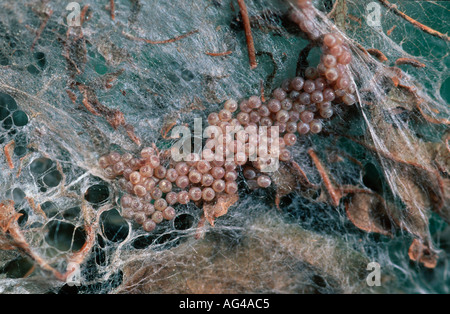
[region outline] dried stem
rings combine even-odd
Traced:
[[[314,184],[310,182],[305,172],[300,166],[298,163],[293,160],[291,160],[291,165],[293,169],[295,172],[296,177],[297,177],[302,185],[307,187],[316,189],[319,187]]]
[[[405,65],[403,64],[411,65],[418,68],[422,68],[426,66],[426,65],[422,63],[415,59],[411,58],[400,58],[395,61],[396,66],[397,65]]]
[[[416,98],[416,100],[415,104],[417,108],[426,121],[427,121],[434,124],[441,124],[450,125],[450,120],[443,118],[444,119],[439,119],[432,117],[425,113],[422,107],[421,106],[423,102],[424,101],[419,98]]]
[[[33,211],[37,214],[42,216],[45,219],[47,219],[47,217],[45,213],[42,209],[40,205],[36,205],[36,204],[33,198],[31,197],[25,197],[25,198]]]
[[[264,83],[263,79],[260,79],[260,94],[261,100],[264,104],[266,101],[265,96],[265,92]]]
[[[177,123],[178,122],[172,122],[168,124],[166,124],[160,131],[160,135],[161,133],[162,138],[166,140],[167,140],[172,138],[168,135],[170,131]]]
[[[390,36],[395,28],[398,26],[396,25],[393,26],[393,27],[386,32],[388,36]]]
[[[330,132],[332,135],[344,137],[378,154],[379,156],[391,161],[411,167],[424,172],[429,177],[434,179],[438,190],[436,192],[437,197],[439,198],[437,208],[438,211],[441,210],[444,205],[445,184],[439,173],[438,169],[432,167],[432,168],[424,164],[417,162],[405,160],[399,156],[387,151],[383,149],[379,149],[372,145],[355,138],[349,135],[339,134]]]
[[[388,60],[388,59],[380,50],[373,48],[369,48],[371,49],[367,49],[367,52],[378,59],[380,62],[384,62]]]
[[[246,40],[247,43],[249,60],[251,69],[255,69],[257,66],[256,57],[253,39],[250,22],[248,15],[247,8],[244,0],[238,0],[238,5],[239,5],[245,32]]]
[[[401,17],[420,29],[425,32],[442,39],[448,41],[450,41],[450,37],[435,30],[417,21],[399,10],[396,5],[391,4],[389,1],[385,0],[377,0],[379,1],[397,15]]]
[[[342,195],[341,191],[337,190],[334,186],[329,176],[317,155],[313,149],[309,149],[308,152],[319,172],[319,173],[323,180],[325,186],[331,199],[334,206],[338,206]]]
[[[52,9],[51,11],[50,9],[47,13],[46,11],[45,17],[36,33],[36,36],[31,46],[31,51],[33,51],[36,44],[45,28],[49,20],[53,13]]]
[[[89,4],[88,4],[84,6],[80,14],[80,21],[82,26],[83,24],[84,23],[86,19],[86,15],[88,10],[90,6]]]
[[[339,1],[337,0],[334,3],[332,8],[330,12],[328,14],[327,12],[327,17],[330,18],[334,15],[338,5]]]
[[[131,125],[126,123],[124,115],[121,111],[108,108],[108,107],[100,103],[97,97],[94,89],[89,86],[85,85],[81,83],[77,83],[79,90],[83,95],[82,103],[89,112],[95,115],[104,117],[111,126],[116,130],[119,126],[123,126],[127,134],[133,142],[135,142],[139,146],[141,145],[141,141],[136,135],[134,131],[134,127]]]
[[[185,38],[191,35],[200,32],[197,29],[181,35],[180,35],[170,39],[158,41],[155,41],[143,38],[136,37],[132,35],[125,32],[122,32],[123,35],[129,39],[133,40],[147,42],[145,43],[152,44],[162,44],[171,43]]]
[[[111,18],[114,22],[115,18],[115,4],[114,0],[110,0],[110,12]]]
[[[82,207],[84,219],[84,228],[86,232],[86,240],[84,244],[81,249],[69,257],[69,261],[74,263],[81,264],[85,259],[91,250],[95,243],[96,237],[99,227],[99,222],[101,214],[110,208],[108,205],[103,207],[96,214],[90,205],[84,204]],[[68,273],[70,270],[67,270]]]
[[[206,55],[213,56],[213,57],[224,56],[232,54],[232,51],[227,51],[218,53],[205,52]]]
[[[0,203],[0,236],[6,237],[10,239],[11,243],[10,247],[7,249],[17,249],[30,257],[37,262],[40,267],[50,272],[59,280],[64,280],[66,277],[57,270],[52,267],[41,257],[32,250],[22,232],[17,221],[21,215],[15,211],[14,205],[14,201],[10,200],[6,200]]]
[[[15,144],[15,142],[16,141],[12,140],[7,144],[5,145],[4,149],[4,153],[10,169],[14,169],[14,165],[12,159],[11,152],[14,148]]]

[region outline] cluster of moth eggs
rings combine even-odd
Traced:
[[[237,177],[236,166],[233,162],[209,162],[205,160],[201,160],[197,154],[191,154],[187,161],[174,162],[164,160],[156,149],[148,147],[141,150],[139,159],[128,153],[122,155],[117,152],[113,152],[99,159],[99,164],[107,178],[112,179],[120,176],[119,185],[125,193],[121,198],[122,212],[124,218],[134,220],[147,231],[155,230],[156,225],[164,220],[172,220],[176,213],[173,206],[178,203],[185,204],[191,202],[212,202],[218,193],[236,194],[238,189],[236,181]]]
[[[343,103],[350,106],[356,102],[355,93],[355,87],[351,80],[351,76],[348,70],[347,65],[351,63],[352,57],[349,46],[345,44],[342,36],[337,33],[329,33],[322,36],[315,24],[316,12],[311,0],[298,0],[297,5],[299,9],[293,9],[290,16],[292,21],[294,21],[304,33],[308,35],[313,40],[321,40],[322,44],[322,53],[321,60],[316,70],[334,92],[336,97]]]
[[[208,126],[216,128],[215,136],[209,137],[200,153],[191,153],[185,161],[162,160],[160,153],[154,148],[148,147],[141,150],[139,157],[134,157],[129,153],[121,154],[113,152],[99,159],[99,164],[107,178],[111,179],[120,176],[119,183],[122,190],[126,192],[121,199],[123,218],[134,220],[147,231],[151,231],[164,220],[172,220],[176,214],[173,205],[194,202],[214,202],[218,195],[223,193],[231,195],[238,193],[238,168],[240,169],[249,187],[253,189],[269,187],[272,183],[270,177],[261,170],[270,163],[267,153],[276,141],[276,151],[270,151],[281,161],[289,161],[291,157],[290,147],[297,143],[297,136],[322,132],[322,120],[331,118],[334,114],[332,103],[355,104],[355,88],[350,76],[347,66],[352,59],[349,49],[344,43],[341,35],[330,33],[322,37],[322,56],[319,66],[306,68],[305,77],[298,76],[284,81],[281,86],[273,91],[271,97],[266,101],[262,101],[260,96],[252,96],[238,103],[233,100],[226,101],[222,110],[208,114]],[[295,11],[291,17],[305,32],[310,31],[311,20],[314,16],[310,1],[298,1],[303,4],[302,11]],[[269,150],[263,154],[256,148],[262,144],[262,135]],[[266,134],[257,134],[260,126],[267,127]],[[247,131],[230,133],[228,127]],[[272,126],[278,127],[276,132],[270,131]],[[249,136],[253,132],[256,137]],[[309,37],[315,37],[314,32]]]

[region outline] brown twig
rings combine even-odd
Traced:
[[[402,84],[398,84],[398,87],[400,87],[408,91],[414,98],[414,103],[418,110],[425,120],[431,123],[436,124],[441,124],[450,125],[450,120],[444,118],[440,119],[439,119],[432,117],[425,113],[421,105],[425,102],[426,102],[423,98],[419,96],[417,92],[417,88],[414,86],[409,86]]]
[[[110,10],[111,18],[114,22],[115,18],[115,4],[114,0],[110,0]]]
[[[89,86],[85,85],[81,83],[77,83],[79,90],[83,95],[83,99],[82,102],[83,104],[89,112],[97,116],[103,116],[112,127],[116,130],[119,126],[123,126],[127,134],[133,142],[134,142],[139,146],[141,145],[141,141],[136,135],[134,131],[134,127],[131,125],[126,123],[124,115],[121,111],[109,108],[105,105],[101,104],[97,97],[94,89]]]
[[[4,149],[4,153],[10,169],[14,169],[14,165],[12,159],[11,152],[14,148],[15,144],[15,142],[16,141],[12,140],[7,144],[5,145]]]
[[[243,25],[244,27],[248,51],[249,60],[251,69],[255,69],[257,66],[256,57],[253,39],[250,22],[246,5],[244,0],[237,0],[238,4],[239,5],[242,18]]]
[[[442,39],[448,41],[450,41],[450,37],[435,30],[417,21],[399,10],[396,5],[391,4],[389,1],[385,0],[377,0],[379,1],[385,6],[391,10],[395,14],[401,17],[420,29],[425,32]]]
[[[45,28],[49,20],[53,13],[53,10],[50,9],[49,11],[45,13],[45,17],[36,33],[36,37],[35,37],[31,46],[31,51],[33,51],[36,44]]]
[[[395,62],[396,65],[411,65],[418,68],[422,68],[426,66],[426,65],[422,63],[415,59],[411,58],[398,58]]]
[[[224,51],[226,52],[213,53],[209,52],[205,52],[206,55],[213,56],[213,57],[226,56],[232,54],[232,51]]]
[[[19,166],[16,176],[17,179],[20,176],[24,161],[26,159],[32,155],[32,153],[29,153],[19,159]]]
[[[96,214],[93,210],[89,205],[83,205],[82,207],[84,219],[84,227],[86,234],[86,240],[81,249],[73,254],[69,257],[69,261],[75,263],[79,265],[83,262],[95,243],[97,232],[99,228],[99,220],[102,213],[106,211],[108,207],[101,208]]]
[[[10,200],[6,200],[0,203],[0,236],[5,236],[11,240],[10,247],[9,245],[8,249],[16,249],[31,257],[31,258],[37,262],[40,267],[50,272],[59,280],[64,281],[66,277],[47,263],[44,259],[33,251],[27,241],[21,230],[17,221],[22,214],[16,213],[14,206],[14,201]]]
[[[68,93],[69,99],[73,102],[71,103],[76,104],[77,97],[76,94],[71,91],[67,89],[66,90],[67,95]]]
[[[439,202],[437,208],[439,211],[444,204],[444,198],[445,192],[444,183],[437,169],[428,167],[428,166],[421,163],[409,160],[405,160],[398,156],[394,154],[383,149],[379,149],[372,145],[351,136],[343,134],[339,134],[330,132],[332,135],[344,137],[351,140],[356,143],[378,154],[379,156],[397,163],[423,171],[428,175],[433,177],[437,181],[437,185],[439,190]]]
[[[398,25],[394,25],[392,28],[387,31],[387,35],[390,36],[393,31],[397,26]]]
[[[423,117],[429,122],[435,124],[441,124],[450,125],[450,120],[444,118],[442,119],[438,119],[430,116],[424,112],[421,106],[421,105],[423,101],[419,98],[417,98],[415,103],[417,108]]]
[[[160,133],[163,139],[167,140],[173,138],[167,135],[173,127],[178,123],[176,122],[171,122],[163,127],[160,131]]]
[[[32,197],[25,197],[25,198],[33,211],[37,214],[42,216],[45,219],[47,219],[47,217],[45,213],[42,209],[40,205],[39,204],[37,205]]]
[[[33,264],[32,266],[25,274],[22,278],[27,278],[33,273],[36,268],[35,264],[34,266]]]
[[[298,163],[293,160],[291,160],[291,163],[292,167],[296,173],[295,174],[298,179],[299,179],[301,184],[306,187],[311,188],[317,189],[319,187],[318,186],[310,182],[305,172],[300,166]]]
[[[321,177],[331,199],[334,206],[338,206],[341,198],[342,198],[342,194],[341,191],[337,190],[334,186],[329,176],[317,155],[313,149],[308,149],[308,153],[312,159],[315,165],[318,170]]]
[[[330,162],[339,162],[343,160],[343,158],[346,158],[347,159],[358,166],[361,169],[365,168],[364,167],[362,163],[358,160],[349,154],[342,150],[330,147],[330,148],[327,149],[329,152],[334,153],[334,158],[329,159]]]
[[[360,26],[362,26],[362,22],[361,18],[358,17],[351,14],[348,14],[347,17],[351,20],[360,24]]]
[[[83,24],[84,23],[86,19],[86,15],[88,10],[90,6],[88,3],[87,5],[85,5],[81,11],[80,16],[80,22],[82,26]]]
[[[399,83],[398,86],[399,87],[407,91],[412,94],[416,94],[417,90],[417,87],[413,85],[406,85],[402,83]]]
[[[396,76],[392,76],[394,77],[391,77],[393,83],[395,87],[398,87],[400,83],[400,81],[398,77]]]
[[[334,3],[332,8],[330,12],[328,14],[327,12],[327,17],[330,18],[334,15],[338,5],[339,1],[336,0]]]
[[[170,39],[157,41],[147,39],[134,36],[123,31],[122,34],[129,39],[137,41],[142,41],[149,44],[162,44],[171,43],[185,38],[189,36],[199,32],[197,29],[181,35],[180,35]]]
[[[388,60],[388,59],[380,50],[373,48],[369,48],[371,49],[367,49],[367,52],[378,59],[380,62],[384,62]]]
[[[360,44],[359,43],[355,43],[358,48],[359,49],[366,55],[368,55],[368,51]]]
[[[264,104],[266,101],[265,96],[265,92],[264,83],[263,79],[260,79],[260,90],[261,100]]]

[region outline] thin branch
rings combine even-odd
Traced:
[[[105,105],[101,104],[97,97],[94,89],[87,85],[81,83],[77,83],[79,91],[83,94],[83,98],[82,102],[86,109],[91,113],[97,116],[103,116],[110,125],[116,130],[119,126],[123,126],[127,134],[133,142],[134,142],[139,146],[141,145],[141,141],[136,135],[134,131],[134,127],[131,125],[126,123],[124,115],[121,111],[109,108]]]
[[[37,214],[42,216],[43,218],[47,220],[47,216],[46,216],[45,212],[44,212],[39,204],[37,205],[32,197],[25,197],[25,198],[33,211]]]
[[[339,2],[340,1],[336,0],[334,3],[332,8],[330,12],[328,14],[327,12],[327,17],[330,18],[334,15],[337,8],[337,6]]]
[[[16,141],[12,140],[7,144],[5,145],[4,149],[4,153],[10,169],[14,169],[14,165],[12,159],[12,150],[13,150],[15,146],[15,142]]]
[[[293,160],[291,160],[291,165],[295,173],[294,173],[299,180],[301,184],[301,185],[311,188],[317,189],[319,187],[318,186],[310,182],[305,172],[300,166],[298,163]]]
[[[205,52],[205,54],[211,56],[215,57],[224,56],[232,54],[232,51],[224,51],[226,52],[213,53],[209,52]]]
[[[421,105],[424,101],[421,99],[416,97],[416,101],[415,104],[417,108],[421,114],[425,119],[427,121],[434,124],[441,124],[450,125],[450,120],[443,118],[444,119],[439,119],[432,117],[425,113]]]
[[[129,39],[137,41],[142,41],[149,44],[162,44],[171,43],[185,38],[191,35],[200,32],[197,29],[181,35],[180,35],[170,39],[158,41],[155,41],[143,38],[137,37],[134,36],[123,31],[122,34]]]
[[[308,149],[308,153],[312,159],[321,177],[334,206],[338,206],[342,197],[342,192],[337,189],[334,186],[329,176],[317,155],[313,149]]]
[[[362,26],[362,22],[361,18],[358,17],[351,14],[349,14],[347,15],[349,19],[360,24],[360,26]]]
[[[110,0],[110,10],[111,18],[114,22],[115,18],[115,4],[114,0]]]
[[[90,205],[84,204],[83,203],[82,207],[84,223],[84,228],[86,232],[86,240],[81,249],[73,254],[69,257],[69,261],[80,265],[85,259],[90,252],[95,243],[96,237],[99,227],[99,222],[101,214],[106,211],[110,209],[109,205],[102,207],[96,214]],[[66,271],[69,272],[69,270]]]
[[[237,0],[240,10],[244,27],[248,51],[249,60],[251,69],[255,69],[257,66],[255,51],[253,39],[250,22],[248,15],[247,8],[245,4],[244,0]]]
[[[336,0],[334,4],[332,9],[327,15],[328,18],[334,18],[336,26],[337,26],[342,29],[344,29],[348,18],[349,18],[348,10],[348,6],[347,5],[346,0]]]
[[[420,163],[420,162],[404,160],[399,156],[383,149],[379,149],[372,145],[362,141],[349,135],[333,133],[334,132],[329,132],[329,134],[340,137],[346,138],[378,154],[379,156],[397,163],[415,168],[425,172],[427,175],[432,177],[436,180],[439,191],[439,196],[438,194],[439,202],[436,209],[440,210],[444,204],[445,189],[443,180],[440,176],[438,171],[435,167],[431,168],[425,164]]]
[[[66,277],[47,263],[43,258],[32,250],[21,230],[17,221],[22,214],[16,213],[14,206],[14,201],[10,200],[5,200],[0,203],[0,236],[7,237],[11,241],[9,249],[16,249],[31,257],[33,260],[37,262],[40,267],[50,272],[59,280],[64,281]]]
[[[86,15],[90,6],[89,4],[88,4],[84,6],[80,14],[80,21],[82,26],[83,24],[87,18],[88,19],[89,19],[89,15],[86,19]]]
[[[260,90],[261,100],[264,104],[266,101],[265,96],[265,92],[264,83],[263,79],[260,79]]]
[[[411,58],[398,58],[395,62],[396,65],[405,65],[403,64],[411,65],[418,68],[422,68],[426,66],[426,65],[422,63],[415,59]]]
[[[377,0],[379,1],[385,6],[391,10],[395,14],[401,17],[415,26],[419,28],[423,31],[437,37],[447,41],[450,41],[450,37],[435,30],[417,21],[399,10],[396,5],[391,4],[389,1],[385,0]]]
[[[178,122],[171,122],[171,123],[164,125],[162,129],[161,128],[160,133],[163,139],[168,140],[173,138],[168,135],[170,131],[177,123]]]
[[[33,51],[36,44],[45,28],[49,20],[53,13],[53,10],[48,10],[50,11],[46,12],[45,17],[36,33],[36,36],[31,46],[31,51]]]
[[[386,32],[388,36],[390,36],[395,28],[398,26],[396,25],[393,26],[393,27]]]
[[[369,48],[371,49],[367,49],[367,52],[378,59],[380,62],[384,62],[388,60],[388,59],[380,50],[373,48]]]

